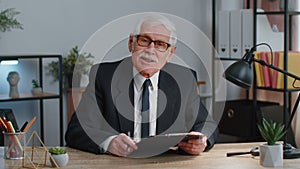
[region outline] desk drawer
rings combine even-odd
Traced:
[[[257,126],[258,119],[261,119],[261,111],[257,111],[254,111],[253,105],[253,101],[249,100],[231,100],[233,101],[228,101],[226,102],[223,110],[223,114],[219,123],[219,125],[220,133],[241,137],[247,140],[252,141],[257,138],[260,137]],[[262,107],[276,105],[278,105],[278,103],[268,102],[263,102],[259,101],[257,102],[258,108],[257,110],[258,110]],[[217,102],[216,107],[220,106],[221,105],[225,103],[223,102]]]

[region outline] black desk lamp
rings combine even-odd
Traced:
[[[267,45],[270,50],[272,57],[273,53],[271,47],[266,43],[261,43],[251,48],[251,50],[244,55],[242,59],[234,63],[227,68],[224,74],[225,78],[229,81],[241,87],[248,89],[252,86],[253,73],[251,64],[254,62],[257,62],[263,66],[266,66],[279,72],[283,73],[283,74],[288,76],[294,78],[294,80],[293,87],[297,80],[300,80],[300,77],[299,77],[284,70],[278,68],[261,60],[256,59],[254,56],[253,51],[254,53],[256,47],[263,45]],[[289,144],[287,143],[287,139],[285,136],[284,141],[284,157],[285,159],[296,158],[300,158],[300,149],[296,149]],[[297,109],[300,99],[300,92],[294,106],[291,114],[288,123],[284,122],[285,124],[285,129],[288,130],[291,125],[292,121],[293,118]]]

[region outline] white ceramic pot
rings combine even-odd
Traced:
[[[33,88],[31,92],[32,92],[33,95],[37,95],[42,93],[43,92],[41,87],[36,87],[38,88]]]
[[[260,146],[260,163],[262,166],[271,167],[276,167],[283,166],[283,148],[282,144],[278,144],[272,145],[263,144],[261,145]]]
[[[66,154],[53,155],[52,153],[52,156],[58,166],[61,167],[66,166],[69,160],[69,158],[68,153],[64,153]],[[52,162],[50,158],[50,161],[53,167],[55,166],[53,162]]]

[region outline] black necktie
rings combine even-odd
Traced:
[[[142,117],[141,137],[144,138],[149,137],[149,86],[151,82],[148,78],[147,80],[145,80],[143,85],[142,102],[142,107],[141,111]]]

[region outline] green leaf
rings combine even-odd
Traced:
[[[62,58],[62,74],[65,79],[68,79],[69,77],[73,77],[74,73],[76,75],[86,75],[89,73],[88,68],[88,67],[93,65],[93,61],[91,59],[95,57],[90,54],[83,53],[79,53],[79,49],[77,45],[70,50],[68,55],[67,56]],[[48,64],[49,73],[54,77],[54,81],[57,81],[58,79],[58,62],[56,61],[52,61],[52,62]],[[75,70],[75,66],[76,64],[76,68]]]
[[[37,88],[40,87],[39,82],[38,84],[37,80],[33,79],[32,82],[33,88]]]
[[[63,154],[67,153],[65,152],[67,151],[63,148],[59,147],[53,147],[49,149],[49,153],[56,155]]]
[[[277,123],[270,120],[270,122],[263,118],[262,123],[262,125],[259,124],[257,125],[260,132],[263,138],[267,141],[269,145],[274,145],[279,140],[286,134],[286,130],[283,124],[277,124]]]
[[[21,13],[17,11],[16,12],[14,8],[9,8],[0,12],[0,31],[3,32],[11,31],[13,29],[23,29],[23,25],[19,22],[18,21],[15,17],[17,17],[15,16]]]

